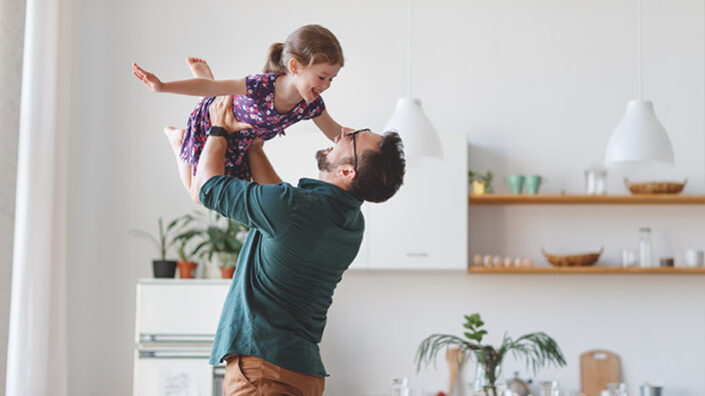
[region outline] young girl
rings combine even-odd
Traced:
[[[318,25],[305,25],[288,36],[285,42],[271,45],[263,74],[250,75],[244,78],[231,80],[214,80],[209,68],[203,60],[196,58],[186,58],[195,78],[181,81],[162,82],[154,75],[133,64],[133,74],[154,92],[165,92],[198,96],[205,96],[191,114],[186,131],[168,127],[164,130],[183,161],[177,160],[180,176],[187,190],[191,190],[191,179],[195,172],[199,157],[207,137],[206,133],[209,128],[208,109],[215,96],[234,95],[233,110],[235,117],[250,128],[230,134],[225,164],[225,173],[248,181],[251,176],[246,157],[246,150],[255,138],[270,139],[279,134],[284,134],[285,128],[300,120],[313,119],[318,128],[332,141],[339,134],[342,128],[328,113],[320,94],[328,88],[344,62],[341,46],[335,36],[327,29]]]

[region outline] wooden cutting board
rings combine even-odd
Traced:
[[[600,396],[600,392],[607,389],[607,384],[613,382],[620,382],[620,364],[619,357],[615,354],[611,352],[603,350],[591,350],[580,355],[581,373],[581,384],[582,392],[589,396]]]

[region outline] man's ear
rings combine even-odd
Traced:
[[[345,165],[340,165],[336,171],[336,176],[347,181],[348,183],[352,181],[356,176],[356,171],[354,170],[354,166],[349,164],[343,164]]]

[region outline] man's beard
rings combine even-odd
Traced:
[[[330,163],[327,158],[327,155],[329,151],[327,149],[323,149],[316,152],[316,157],[318,169],[321,171],[332,172],[333,168],[333,164]]]

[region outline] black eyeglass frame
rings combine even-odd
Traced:
[[[358,159],[356,145],[356,138],[355,138],[358,133],[366,131],[371,131],[370,128],[362,128],[364,129],[360,129],[347,133],[343,134],[344,137],[350,136],[352,137],[354,153],[354,169],[357,174],[358,166]]]

